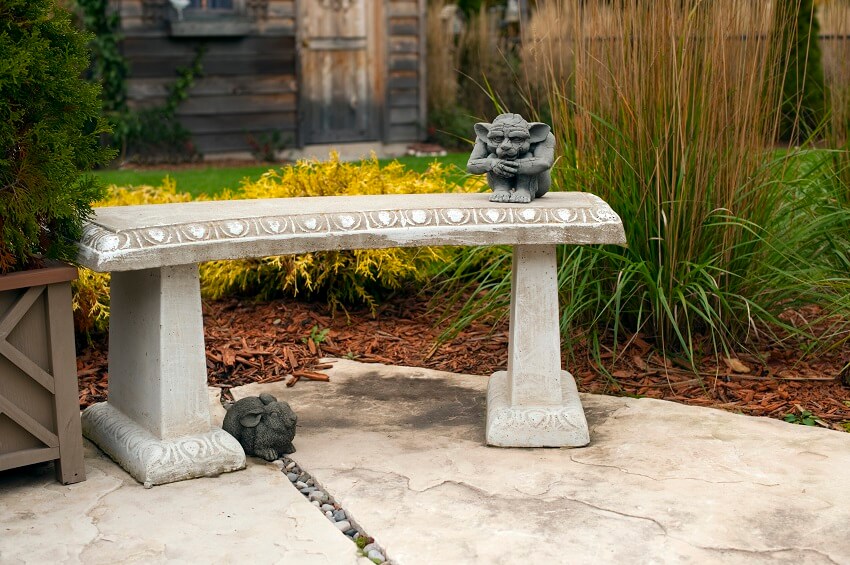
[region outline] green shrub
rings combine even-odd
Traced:
[[[36,267],[45,259],[73,260],[76,255],[75,241],[81,234],[82,222],[90,210],[90,203],[101,197],[103,189],[92,177],[80,173],[109,160],[112,152],[100,146],[99,137],[109,129],[99,114],[98,87],[85,82],[81,77],[88,64],[87,37],[72,26],[70,14],[51,0],[4,0],[0,5],[0,150],[0,273]]]

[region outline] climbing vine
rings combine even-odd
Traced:
[[[196,78],[202,75],[202,59],[206,50],[205,44],[198,45],[194,59],[189,66],[177,69],[178,79],[168,87],[168,94],[163,105],[139,110],[131,109],[128,104],[127,82],[130,72],[130,65],[119,49],[123,37],[120,33],[121,22],[119,12],[109,9],[109,0],[76,0],[84,28],[94,35],[90,45],[92,56],[92,64],[88,72],[90,80],[102,84],[102,106],[104,116],[109,120],[113,131],[109,143],[120,151],[121,157],[144,161],[190,160],[199,156],[192,141],[190,132],[178,122],[176,111],[180,104],[187,99]]]
[[[177,69],[178,79],[168,87],[168,93],[164,105],[127,112],[124,126],[125,143],[122,150],[130,153],[135,160],[161,162],[194,160],[200,156],[191,138],[191,134],[177,119],[177,110],[181,103],[187,99],[196,79],[203,75],[202,60],[206,52],[206,45],[200,44],[196,49],[195,57],[189,66]]]
[[[90,46],[92,54],[92,63],[90,71],[92,81],[102,83],[102,106],[107,114],[125,112],[127,105],[127,95],[126,82],[129,72],[129,65],[121,53],[119,46],[122,37],[119,32],[120,26],[120,17],[118,13],[108,9],[109,0],[75,0],[82,14],[82,22],[86,30],[94,34]]]

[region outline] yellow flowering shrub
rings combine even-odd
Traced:
[[[293,296],[326,300],[332,308],[364,304],[374,309],[382,296],[407,284],[422,284],[453,259],[455,250],[435,247],[331,251],[230,261],[214,261],[200,265],[202,291],[206,297],[217,298],[235,293],[266,299],[278,296]],[[482,190],[482,178],[473,178],[460,186],[448,180],[448,168],[435,162],[426,173],[417,173],[396,162],[381,167],[376,157],[364,162],[342,162],[335,152],[328,161],[306,160],[265,173],[256,181],[243,183],[239,190],[222,193],[214,199],[238,199],[369,194],[434,193]],[[108,275],[80,269],[80,278],[75,282],[74,307],[76,328],[81,334],[102,331],[107,327],[109,314]],[[178,192],[175,181],[167,177],[159,187],[146,186],[125,188],[112,186],[106,199],[95,204],[96,207],[192,201],[192,195]]]
[[[342,162],[336,152],[332,152],[328,161],[302,160],[291,166],[269,171],[256,181],[243,183],[239,191],[239,198],[265,198],[383,194],[438,193],[462,191],[466,192],[475,191],[483,186],[483,177],[474,177],[464,186],[459,186],[446,180],[449,169],[435,161],[426,172],[421,174],[408,169],[402,164],[396,161],[381,167],[376,157],[360,162]]]
[[[215,298],[234,293],[245,294],[265,299],[280,295],[325,299],[333,307],[364,303],[374,310],[377,298],[408,283],[423,283],[442,265],[451,260],[453,251],[448,248],[391,248],[316,252],[295,256],[280,256],[234,261],[215,261],[201,266],[202,288],[207,296]],[[270,171],[254,182],[245,182],[233,197],[248,198],[271,198],[379,194],[437,193],[479,190],[483,183],[478,179],[472,179],[461,187],[447,179],[448,169],[436,162],[424,174],[416,173],[396,161],[381,168],[376,157],[362,162],[341,162],[337,153],[331,153],[329,161],[303,160],[292,166]]]
[[[80,267],[78,279],[72,283],[73,295],[73,307],[75,328],[78,335],[87,335],[104,331],[108,328],[109,310],[109,274],[96,272]],[[159,203],[186,202],[193,200],[190,194],[177,192],[176,181],[167,176],[160,186],[118,187],[114,185],[109,187],[106,198],[94,204],[94,207],[135,205]]]

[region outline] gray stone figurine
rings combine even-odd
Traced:
[[[222,428],[238,440],[247,455],[257,456],[268,461],[274,461],[282,455],[296,452],[292,442],[295,437],[297,417],[287,402],[278,402],[275,397],[269,394],[262,394],[258,397],[246,397],[235,402],[228,411],[223,421]]]
[[[547,192],[551,184],[550,170],[554,162],[555,152],[555,138],[549,125],[538,122],[529,123],[518,114],[506,113],[498,116],[490,123],[475,123],[476,141],[467,165],[467,172],[474,174],[486,174],[488,183],[493,192],[489,199],[493,202],[527,203]]]

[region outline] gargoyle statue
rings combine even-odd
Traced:
[[[555,138],[549,125],[538,122],[529,123],[518,114],[506,113],[498,116],[490,123],[475,123],[476,141],[467,165],[467,172],[474,174],[487,174],[488,184],[493,191],[489,199],[493,202],[504,202],[527,203],[547,192],[551,184],[550,170],[554,162],[555,152]]]
[[[297,418],[289,405],[285,402],[278,402],[275,397],[269,394],[262,394],[258,397],[246,397],[235,402],[228,411],[223,421],[222,428],[236,438],[242,446],[246,454],[259,457],[269,461],[274,461],[284,454],[294,453],[295,449],[292,443],[295,435]]]

